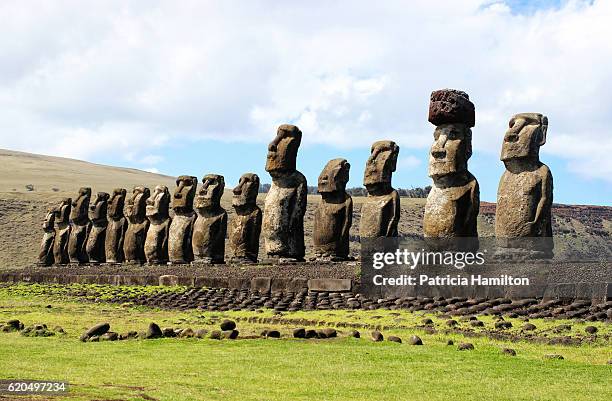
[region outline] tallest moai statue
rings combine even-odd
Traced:
[[[553,178],[549,168],[539,160],[539,149],[546,141],[548,118],[538,113],[521,113],[512,117],[509,123],[509,128],[505,134],[501,153],[501,157],[506,169],[500,180],[497,197],[495,231],[500,247],[528,250],[528,256],[535,258],[551,258],[553,249],[551,208],[553,199]]]
[[[436,126],[434,133],[434,142],[430,150],[428,174],[433,180],[433,185],[426,202],[423,225],[425,238],[477,237],[477,218],[479,211],[479,186],[477,180],[468,170],[468,161],[472,153],[472,128],[475,124],[475,107],[465,92],[451,89],[432,91],[429,109],[429,121]]]
[[[293,125],[284,124],[279,127],[275,139],[269,144],[266,165],[266,170],[272,176],[272,185],[265,199],[265,206],[263,220],[263,235],[265,243],[265,249],[268,256],[297,261],[302,261],[305,255],[304,234],[304,217],[307,201],[307,182],[305,176],[295,169],[298,150],[301,142],[302,133],[299,128]]]

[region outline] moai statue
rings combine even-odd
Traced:
[[[72,200],[71,198],[64,198],[55,210],[55,238],[53,246],[54,264],[59,265],[63,265],[69,263],[68,246],[71,228],[69,219],[71,214]]]
[[[184,175],[178,177],[176,182],[177,186],[174,193],[172,201],[172,207],[174,211],[174,216],[171,222],[169,234],[169,262],[173,264],[180,264],[189,263],[193,260],[192,239],[193,225],[197,216],[193,209],[193,202],[197,187],[198,182],[197,177]]]
[[[194,207],[197,213],[197,218],[194,224],[192,239],[192,243],[194,256],[194,264],[201,264],[224,263],[225,245],[225,239],[227,231],[227,214],[220,204],[225,185],[223,176],[214,174],[208,174],[203,177],[202,181],[203,185],[194,200]]]
[[[281,260],[302,261],[305,255],[304,234],[304,218],[307,202],[307,181],[303,174],[296,170],[296,159],[302,136],[302,132],[296,126],[284,124],[279,127],[275,139],[269,144],[266,165],[266,170],[272,176],[272,185],[265,199],[263,222],[263,232],[266,254],[271,257],[277,257]]]
[[[349,253],[349,232],[352,222],[353,203],[350,195],[345,191],[349,176],[350,165],[344,158],[330,160],[325,166],[318,179],[318,190],[322,198],[315,212],[313,233],[314,251],[317,259],[330,260],[347,260]]]
[[[125,235],[128,226],[128,222],[124,214],[125,200],[127,192],[124,188],[115,188],[108,202],[107,210],[108,224],[106,232],[105,245],[105,253],[106,263],[118,264],[124,261],[124,256],[123,247]]]
[[[508,247],[514,247],[512,239],[514,239],[518,248],[522,247],[520,243],[530,249],[531,256],[535,258],[551,258],[553,249],[551,208],[553,200],[553,178],[549,168],[539,160],[539,149],[546,141],[548,118],[538,113],[520,113],[510,119],[509,128],[505,134],[501,153],[501,157],[506,169],[500,180],[497,197],[495,229],[498,244]],[[533,237],[542,239],[528,240]]]
[[[128,227],[126,232],[123,246],[125,262],[131,264],[141,264],[145,262],[144,245],[149,224],[146,214],[146,201],[150,195],[150,189],[143,186],[136,186],[133,190],[131,198],[127,202],[124,213],[128,221]]]
[[[367,197],[362,205],[359,233],[361,238],[398,237],[398,224],[400,216],[400,196],[392,186],[392,174],[396,169],[399,147],[394,141],[376,141],[371,148],[371,154],[366,163],[363,181],[368,193]]]
[[[46,213],[44,222],[42,227],[44,232],[43,237],[41,243],[39,255],[37,264],[40,266],[51,266],[54,262],[54,256],[53,251],[55,236],[55,229],[54,225],[56,214],[55,208],[50,208]]]
[[[91,227],[91,223],[88,216],[88,212],[91,195],[91,188],[84,187],[79,189],[78,197],[73,202],[70,217],[70,221],[71,227],[68,245],[68,251],[71,264],[77,264],[89,262],[86,250],[86,243]]]
[[[90,263],[104,263],[106,259],[105,256],[105,244],[107,225],[108,227],[107,210],[108,200],[110,196],[107,192],[98,192],[89,208],[89,217],[92,226],[87,240],[86,247],[88,258]]]
[[[445,89],[432,92],[429,108],[429,121],[436,126],[434,133],[434,142],[430,150],[428,174],[433,180],[433,185],[426,202],[423,225],[425,238],[446,239],[462,243],[457,248],[470,249],[478,247],[477,217],[479,212],[479,186],[477,180],[468,170],[468,160],[472,153],[472,135],[471,128],[475,123],[475,115],[474,106],[466,93],[457,90]],[[451,240],[456,237],[470,237],[469,240]]]
[[[149,265],[164,264],[168,263],[168,243],[171,220],[169,215],[170,195],[169,189],[163,185],[157,185],[151,197],[147,199],[146,216],[150,224],[147,233],[144,248],[147,262]]]
[[[259,239],[261,231],[262,219],[262,210],[257,206],[256,201],[259,190],[260,180],[256,174],[250,173],[242,175],[237,186],[233,190],[232,205],[235,211],[235,215],[229,226],[229,244],[231,256],[231,261],[235,263],[257,263],[259,250]]]

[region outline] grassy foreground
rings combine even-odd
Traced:
[[[369,330],[361,329],[363,339],[342,338],[323,340],[300,340],[288,338],[294,325],[237,322],[241,337],[257,334],[264,328],[277,328],[284,334],[281,340],[249,339],[240,340],[182,339],[135,340],[81,344],[77,337],[95,323],[109,321],[113,331],[144,330],[152,320],[162,326],[216,329],[220,317],[237,318],[272,316],[271,312],[235,312],[167,311],[123,305],[85,303],[64,295],[31,295],[28,286],[0,287],[0,322],[16,318],[28,325],[38,323],[63,327],[68,334],[49,337],[25,337],[17,333],[0,333],[0,378],[62,380],[70,382],[69,400],[362,400],[605,400],[612,394],[612,365],[605,364],[612,358],[612,348],[609,338],[576,346],[546,345],[523,341],[505,342],[482,337],[466,338],[459,334],[429,334],[415,326],[426,315],[396,311],[330,311],[286,313],[282,318],[307,319],[325,327],[332,327],[341,322],[356,322],[389,326],[384,335],[394,334],[406,339],[416,333],[423,339],[424,347],[389,342],[375,343],[369,340]],[[544,333],[552,324],[571,323],[576,334],[585,325],[572,322],[531,321]],[[456,343],[468,341],[475,345],[474,351],[458,351],[456,346],[446,346],[448,338]],[[600,337],[611,332],[610,324],[598,323]],[[518,355],[512,358],[499,352],[502,347],[514,348]],[[547,360],[544,354],[562,354],[565,360]],[[443,321],[427,314],[442,328]],[[337,328],[345,333],[349,329]]]

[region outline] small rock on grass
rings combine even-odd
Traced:
[[[221,322],[220,328],[222,331],[226,331],[233,330],[236,328],[236,324],[234,321],[225,319],[222,323]]]
[[[409,340],[409,344],[412,345],[423,345],[422,339],[418,336],[414,335],[412,335]]]
[[[523,325],[522,328],[525,331],[532,331],[536,329],[536,326],[533,324],[531,323],[527,323]]]
[[[471,343],[461,343],[460,345],[459,343],[458,349],[459,351],[470,350],[474,350],[474,345]]]
[[[306,336],[306,330],[303,328],[297,328],[293,330],[293,334],[292,332],[294,338],[305,338]]]
[[[100,336],[100,341],[116,341],[120,338],[119,337],[118,333],[112,332],[107,332]]]
[[[98,337],[104,334],[110,330],[110,324],[108,323],[100,323],[96,325],[87,330],[86,332],[81,335],[80,340],[84,342],[90,340],[94,336]]]
[[[360,332],[356,330],[352,330],[350,331],[348,336],[354,338],[360,338]]]
[[[448,339],[450,340],[447,340],[447,344],[445,345],[450,346],[454,345],[454,341],[452,339]]]
[[[149,325],[148,329],[145,336],[146,339],[152,339],[164,337],[161,329],[156,323],[152,322]]]
[[[392,336],[388,336],[387,341],[399,343],[400,343],[401,345],[402,341],[400,337],[391,335]]]
[[[331,328],[325,328],[317,331],[319,338],[332,338],[337,337],[337,332],[335,329]]]
[[[213,339],[218,340],[222,339],[222,332],[218,330],[213,330],[210,334],[210,339]]]
[[[516,354],[517,354],[515,350],[510,348],[502,348],[501,353],[507,355],[512,356],[516,356]]]
[[[309,339],[318,338],[318,334],[316,330],[312,329],[310,329],[306,331],[305,338]]]
[[[384,336],[383,335],[380,331],[376,330],[371,333],[371,337],[372,341],[376,342],[380,342],[384,340]]]
[[[170,327],[167,327],[162,329],[162,333],[164,337],[176,337],[176,333],[174,329]]]
[[[237,330],[227,330],[222,332],[223,338],[233,340],[237,338],[239,334],[239,331]]]
[[[547,354],[543,356],[545,357],[543,358],[547,359],[558,360],[562,360],[565,358],[562,355],[558,354]]]
[[[589,334],[594,334],[599,330],[594,326],[588,326],[586,327],[585,328],[585,332]]]
[[[197,329],[195,333],[195,337],[200,338],[200,339],[205,338],[208,333],[209,332],[205,329]]]
[[[266,338],[280,338],[281,336],[279,331],[277,330],[268,330],[266,336]]]

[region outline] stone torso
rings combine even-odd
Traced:
[[[348,256],[349,247],[348,236],[352,218],[352,199],[346,194],[344,202],[334,203],[322,199],[315,212],[313,232],[313,239],[316,255],[345,257]]]
[[[68,243],[68,251],[70,263],[82,263],[88,261],[86,250],[86,243],[89,231],[91,227],[90,222],[85,224],[71,224],[70,233]]]
[[[129,223],[124,240],[124,253],[125,261],[129,263],[140,263],[145,261],[144,248],[144,244],[149,223],[145,218],[142,222]]]
[[[508,238],[531,237],[551,237],[552,176],[547,166],[543,164],[538,170],[514,173],[505,170],[499,185],[496,212],[496,222],[495,226],[496,236]],[[541,210],[540,215],[536,222],[536,213],[543,196],[547,198]],[[551,183],[549,193],[544,194],[543,183],[544,179]]]
[[[87,254],[90,262],[96,263],[100,263],[105,262],[105,241],[106,235],[107,225],[98,225],[93,224],[87,239],[86,248]]]
[[[194,224],[192,242],[195,262],[202,261],[211,262],[221,262],[224,260],[225,246],[225,240],[227,229],[227,213],[222,208],[219,212],[208,215],[199,214]]]
[[[119,263],[123,261],[123,243],[126,229],[127,221],[125,217],[116,220],[111,218],[106,229],[105,248],[106,259],[107,263]]]
[[[40,248],[39,259],[39,264],[43,265],[48,266],[54,263],[54,252],[53,252],[55,236],[55,231],[46,231],[44,232]]]
[[[196,212],[191,212],[186,214],[180,213],[175,214],[170,225],[168,249],[169,251],[169,261],[173,263],[190,263],[193,259],[192,242],[192,235],[193,225],[196,218]]]
[[[477,237],[477,231],[476,220],[479,209],[479,201],[478,184],[475,178],[473,176],[465,185],[440,188],[435,185],[432,188],[427,198],[425,209],[423,225],[425,237],[436,238],[463,237]]]
[[[382,237],[394,237],[398,235],[397,225],[399,220],[400,206],[399,195],[395,189],[390,194],[374,196],[368,195],[361,207],[361,216],[359,233],[361,237],[367,238]]]
[[[259,250],[259,238],[261,230],[262,218],[262,210],[258,207],[254,207],[252,211],[243,213],[237,211],[232,220],[229,227],[229,245],[232,252],[232,258],[241,259],[247,259],[252,262],[257,262]]]
[[[290,175],[280,178],[274,178],[270,190],[265,199],[265,209],[263,219],[263,228],[266,251],[268,255],[274,255],[284,257],[302,258],[305,253],[303,219],[306,208],[306,179],[300,172],[296,171]]]
[[[159,223],[151,223],[148,229],[144,247],[146,259],[149,264],[162,264],[168,262],[168,243],[171,220],[172,219],[168,218]]]
[[[56,227],[56,231],[54,244],[53,248],[54,258],[54,264],[65,264],[69,262],[68,249],[68,244],[70,233],[70,224],[61,224]]]

